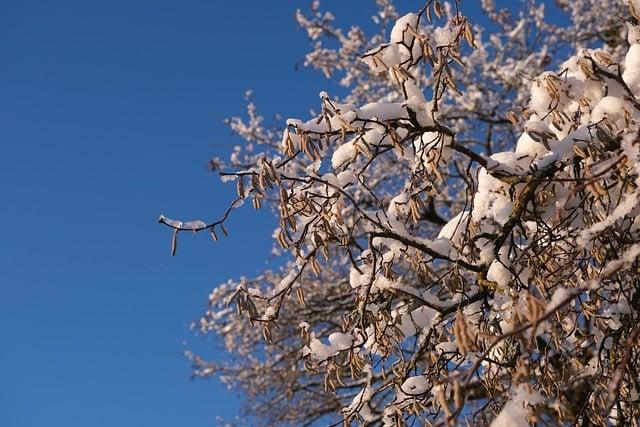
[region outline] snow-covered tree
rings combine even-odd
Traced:
[[[181,231],[207,231],[216,239],[226,233],[225,220],[249,198],[255,208],[270,206],[280,219],[273,236],[283,265],[251,279],[225,282],[210,293],[208,310],[196,326],[201,332],[219,334],[232,356],[229,362],[208,361],[189,353],[197,376],[215,375],[247,395],[247,411],[259,424],[366,424],[392,426],[409,424],[518,426],[537,421],[543,425],[638,425],[640,413],[640,146],[640,0],[573,0],[505,2],[506,10],[492,0],[482,0],[484,28],[465,17],[466,2],[417,1],[415,11],[401,16],[388,0],[377,0],[376,33],[369,37],[358,25],[347,30],[335,27],[333,15],[314,2],[309,13],[295,14],[312,43],[305,62],[344,87],[346,97],[320,92],[319,113],[308,120],[289,119],[281,130],[267,128],[253,104],[249,104],[248,119],[233,118],[228,123],[248,144],[237,147],[228,161],[214,159],[211,163],[225,181],[235,180],[238,195],[220,220],[183,222],[162,217],[159,221],[173,229],[173,249]]]

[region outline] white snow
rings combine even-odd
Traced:
[[[335,332],[329,335],[328,339],[332,348],[334,352],[341,351],[347,349],[351,347],[353,343],[353,337],[348,334],[337,332]]]
[[[487,273],[487,279],[491,281],[495,281],[502,289],[507,288],[511,280],[512,275],[508,269],[498,260],[494,260],[491,264]]]
[[[354,145],[353,140],[346,142],[337,148],[334,152],[331,160],[332,168],[337,169],[348,162],[353,161],[357,153],[357,151]]]
[[[557,309],[566,299],[572,295],[572,291],[570,289],[560,286],[558,286],[555,290],[548,305],[548,311],[552,311]]]
[[[203,221],[199,220],[194,220],[196,221],[188,221],[183,224],[183,228],[191,230],[197,230],[201,229],[206,228],[207,224]]]
[[[331,333],[328,338],[329,344],[325,344],[321,340],[316,338],[314,333],[312,331],[309,346],[302,350],[304,355],[309,355],[316,360],[321,362],[331,357],[336,355],[341,351],[348,349],[353,345],[354,339],[352,335],[338,332]]]
[[[448,222],[443,226],[438,235],[438,238],[444,238],[450,240],[455,246],[461,243],[464,233],[468,225],[469,219],[469,211],[465,210],[466,211],[462,211],[456,215]]]
[[[352,288],[356,289],[365,286],[369,281],[371,277],[369,272],[363,271],[365,272],[361,273],[353,266],[350,271],[350,284]],[[360,267],[361,270],[365,269],[365,265]]]
[[[429,390],[430,384],[425,376],[414,376],[406,379],[400,388],[403,393],[410,396],[414,396],[422,394]]]
[[[357,413],[366,421],[373,421],[376,417],[371,410],[368,403],[372,396],[373,392],[372,388],[367,384],[353,399],[350,405],[342,410],[344,412],[350,414]]]
[[[549,111],[552,103],[552,98],[544,86],[542,78],[538,78],[531,86],[531,97],[529,107],[533,111],[542,115]]]
[[[620,98],[612,96],[603,97],[594,108],[592,112],[591,118],[593,122],[599,122],[605,117],[615,123],[617,123],[623,116],[625,110],[630,111],[628,102]]]
[[[429,326],[437,314],[437,312],[429,307],[425,306],[422,306],[408,313],[400,314],[400,321],[397,326],[405,338],[411,337],[421,330],[425,327]]]
[[[629,49],[625,57],[624,64],[624,71],[622,77],[625,82],[634,94],[634,95],[638,96],[640,91],[640,44],[632,44]]]
[[[491,424],[491,427],[529,427],[527,419],[529,412],[527,405],[534,405],[543,402],[542,396],[535,391],[531,390],[529,386],[521,383],[517,388],[513,396],[505,405],[501,411]]]
[[[354,184],[358,182],[357,176],[350,170],[345,170],[337,175],[337,181],[339,185],[339,186],[343,188],[351,184]]]
[[[162,214],[159,218],[159,222],[163,222],[172,227],[177,228],[182,228],[183,226],[183,222],[178,220],[174,220],[166,217]]]
[[[409,30],[407,30],[407,26],[416,29],[418,18],[417,14],[413,13],[408,13],[397,20],[395,24],[392,29],[390,36],[390,41],[393,43],[400,43],[405,42],[408,46],[414,38],[413,33]]]

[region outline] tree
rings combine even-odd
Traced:
[[[238,195],[220,220],[183,222],[161,217],[159,221],[173,229],[173,250],[180,231],[209,231],[216,241],[232,211],[250,198],[254,207],[270,206],[280,219],[274,237],[284,265],[252,279],[227,282],[214,289],[197,328],[220,335],[233,358],[228,364],[204,360],[190,353],[196,376],[216,376],[247,394],[247,412],[262,424],[361,423],[391,426],[418,423],[516,426],[539,420],[542,424],[636,425],[640,416],[640,280],[637,257],[640,253],[640,26],[640,0],[557,0],[554,5],[527,0],[511,11],[482,0],[488,28],[472,24],[464,14],[465,4],[428,0],[418,11],[401,16],[388,0],[377,0],[379,33],[369,37],[357,26],[346,31],[334,26],[333,16],[314,2],[309,16],[298,10],[296,17],[313,43],[305,63],[349,89],[343,99],[321,92],[320,113],[309,121],[289,119],[284,130],[266,128],[251,102],[247,120],[233,117],[228,124],[249,144],[236,148],[229,161],[215,159],[211,164],[225,180],[235,180]],[[546,9],[552,8],[557,23],[545,21]]]

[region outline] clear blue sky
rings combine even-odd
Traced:
[[[211,155],[228,153],[235,141],[221,121],[226,116],[244,112],[243,92],[252,88],[263,111],[295,115],[316,104],[322,83],[314,72],[293,70],[306,51],[306,36],[295,28],[292,2],[152,1],[1,1],[0,6],[0,221],[0,427],[172,426],[211,426],[217,415],[233,415],[239,400],[214,381],[191,381],[183,343],[213,355],[213,344],[196,338],[187,327],[204,309],[210,288],[229,277],[254,274],[269,255],[268,221],[246,208],[229,224],[232,238],[214,245],[206,235],[182,237],[177,258],[169,256],[170,234],[155,222],[159,215],[216,218],[230,199],[234,186],[225,186],[203,166]]]
[[[194,336],[187,326],[204,310],[209,289],[228,278],[254,274],[269,256],[269,220],[247,208],[237,213],[230,224],[231,238],[214,245],[207,236],[182,236],[177,258],[169,257],[170,233],[155,223],[160,212],[173,217],[210,219],[218,216],[235,191],[204,170],[206,161],[214,154],[225,155],[237,141],[221,123],[224,117],[244,112],[243,91],[254,88],[256,102],[267,115],[304,116],[308,108],[318,106],[317,93],[327,85],[314,71],[293,69],[306,53],[306,35],[297,29],[292,15],[296,4],[305,8],[309,1],[161,1],[115,0],[107,2],[1,0],[0,11],[0,287],[0,427],[173,426],[212,426],[217,415],[232,416],[238,408],[238,398],[213,381],[191,381],[189,366],[182,353],[185,348],[195,348],[216,357],[213,344]],[[361,15],[364,23],[372,11],[371,2],[341,3],[338,12]]]

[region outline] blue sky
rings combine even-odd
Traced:
[[[234,185],[224,185],[203,166],[212,155],[225,155],[239,140],[232,138],[221,119],[244,111],[243,91],[252,89],[261,112],[299,117],[318,104],[318,92],[328,84],[314,71],[295,69],[307,50],[306,35],[297,28],[292,15],[296,5],[306,7],[309,2],[269,1],[163,1],[114,0],[109,2],[3,0],[0,4],[0,225],[0,338],[0,425],[5,427],[144,426],[212,426],[217,415],[230,417],[238,410],[239,398],[213,381],[191,381],[188,363],[181,353],[187,347],[221,358],[211,342],[194,336],[187,326],[204,310],[209,289],[230,277],[255,274],[268,258],[270,218],[249,208],[238,211],[229,224],[231,237],[214,245],[207,236],[182,236],[177,257],[169,256],[170,233],[155,223],[158,215],[205,220],[218,217],[232,197]],[[337,17],[358,16],[366,23],[374,2],[338,2]]]
[[[188,331],[188,324],[204,310],[209,289],[230,277],[254,274],[268,257],[270,219],[249,209],[240,210],[230,222],[231,238],[214,245],[206,235],[182,237],[177,258],[169,257],[170,233],[155,223],[159,214],[206,219],[217,217],[235,192],[232,185],[225,186],[203,166],[212,154],[225,155],[236,142],[221,122],[224,117],[244,112],[243,92],[254,88],[256,101],[267,114],[297,115],[316,105],[322,82],[315,72],[293,70],[306,51],[306,35],[295,28],[293,2],[143,1],[2,1],[0,5],[0,174],[0,222],[3,226],[0,247],[0,425],[4,427],[59,426],[211,426],[217,415],[232,416],[238,407],[238,398],[213,381],[191,381],[188,363],[182,355],[185,345],[215,356],[212,342],[204,342]]]

